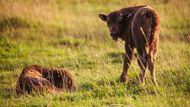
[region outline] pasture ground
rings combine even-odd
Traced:
[[[190,21],[189,16],[190,6],[190,0],[140,0],[109,0],[109,2],[105,0],[0,0],[0,106],[4,107],[7,106],[46,106],[50,107],[65,106],[130,106],[134,107],[139,106],[145,107],[154,106],[152,107],[159,106],[186,107],[190,106]],[[111,11],[121,8],[140,4],[148,4],[157,10],[161,18],[161,29],[159,49],[157,58],[156,73],[159,86],[155,87],[151,84],[149,71],[147,76],[146,85],[144,86],[139,85],[136,77],[140,74],[140,70],[137,64],[136,58],[134,55],[128,74],[127,82],[123,84],[118,82],[118,80],[122,70],[124,49],[124,44],[122,41],[114,42],[109,35],[109,34],[106,24],[98,18],[98,13],[108,13]],[[67,93],[65,92],[54,95],[49,94],[43,95],[26,95],[19,97],[16,96],[15,90],[16,82],[23,68],[27,65],[31,65],[36,64],[51,67],[63,67],[70,71],[74,76],[78,87],[77,91],[73,93]]]

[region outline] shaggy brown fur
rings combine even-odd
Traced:
[[[123,70],[122,74],[120,78],[121,81],[124,82],[126,81],[126,77],[129,66],[131,62],[132,57],[134,49],[135,48],[137,49],[138,55],[138,63],[142,72],[140,76],[140,80],[144,85],[145,79],[147,65],[151,72],[152,78],[153,83],[157,85],[155,74],[155,62],[157,51],[159,39],[160,23],[160,21],[158,13],[153,9],[149,6],[145,5],[140,5],[142,6],[137,6],[125,8],[117,11],[114,11],[107,15],[101,14],[99,14],[99,16],[103,21],[107,22],[108,27],[110,32],[110,34],[115,41],[119,38],[123,39],[125,42],[125,49],[126,53],[124,61]]]
[[[18,95],[22,94],[26,92],[30,94],[34,91],[36,92],[40,92],[41,93],[45,91],[52,93],[54,93],[58,91],[72,91],[76,90],[76,86],[75,86],[73,78],[69,72],[62,68],[61,69],[47,68],[36,65],[31,65],[33,66],[28,66],[24,68],[17,82],[16,89],[16,91]]]

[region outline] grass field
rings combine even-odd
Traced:
[[[122,107],[120,106],[135,107],[161,107],[159,106],[165,107],[169,106],[176,107],[190,107],[190,13],[190,0],[105,0],[0,0],[0,107],[13,106],[29,106],[36,107],[40,106],[51,107],[64,106],[95,106],[93,107],[105,106]],[[149,71],[145,86],[140,86],[136,78],[141,73],[134,55],[128,74],[127,82],[124,84],[117,82],[122,71],[124,48],[124,42],[122,41],[114,42],[109,35],[109,34],[106,24],[97,17],[98,13],[108,13],[114,10],[130,6],[138,5],[140,4],[147,4],[156,9],[160,15],[161,19],[161,26],[160,41],[156,69],[156,74],[159,86],[155,88],[151,83],[149,74]],[[36,64],[48,67],[64,67],[74,75],[78,88],[76,92],[70,93],[63,92],[55,95],[50,94],[33,96],[31,95],[16,96],[15,88],[18,77],[24,67],[31,64]]]

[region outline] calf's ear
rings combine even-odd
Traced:
[[[107,19],[107,15],[103,14],[100,14],[98,15],[101,20],[106,21]]]

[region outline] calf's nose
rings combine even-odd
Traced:
[[[118,35],[118,32],[111,32],[111,36],[114,37]]]

